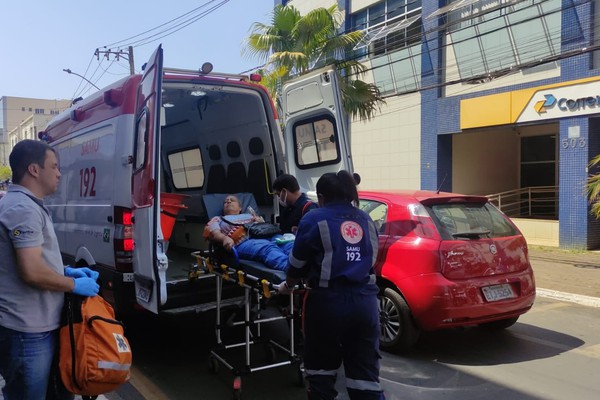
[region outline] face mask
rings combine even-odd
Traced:
[[[285,196],[283,200],[278,195],[278,201],[281,207],[287,207],[288,206],[286,201],[287,199],[287,190],[285,193]]]

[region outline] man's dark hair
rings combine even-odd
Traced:
[[[19,184],[25,175],[29,165],[34,163],[43,168],[48,150],[55,152],[55,150],[46,143],[40,141],[27,139],[19,142],[15,145],[9,157],[9,162],[12,173],[12,183]]]
[[[296,178],[289,174],[282,174],[275,179],[273,183],[273,189],[277,191],[282,191],[280,190],[285,189],[291,192],[296,192],[300,190],[299,184]]]

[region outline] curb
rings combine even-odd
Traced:
[[[575,294],[540,288],[536,288],[536,295],[543,297],[564,301],[570,302],[582,305],[599,308],[600,306],[600,298],[596,297]]]

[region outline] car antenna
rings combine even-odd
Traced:
[[[443,179],[438,188],[436,194],[439,194],[442,186],[443,186],[444,183],[447,177],[448,173],[446,172]]]

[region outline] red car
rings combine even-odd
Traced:
[[[390,351],[407,349],[416,342],[421,332],[468,325],[477,325],[493,329],[504,329],[514,324],[518,318],[532,307],[535,297],[535,282],[528,255],[526,240],[512,221],[490,203],[486,197],[427,191],[360,191],[360,207],[371,216],[379,229],[379,252],[376,264],[380,292],[381,348]]]

